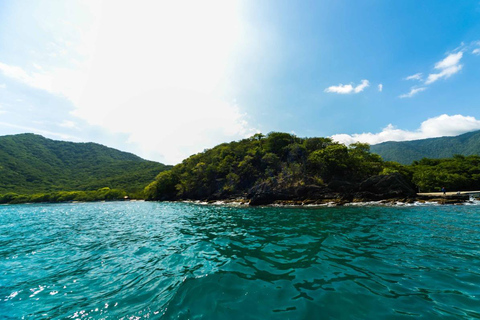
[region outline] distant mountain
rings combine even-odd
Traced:
[[[446,137],[434,138],[410,141],[396,142],[386,142],[371,146],[371,152],[381,155],[384,160],[389,161],[395,161],[404,164],[410,164],[414,161],[424,158],[446,158],[451,157],[456,154],[465,155],[480,155],[480,131],[475,131],[452,137]]]
[[[130,192],[139,192],[161,172],[171,167],[160,163],[145,160],[133,154],[106,147],[95,143],[77,143],[51,140],[35,134],[27,134],[0,136],[0,194],[10,192],[29,194],[40,192],[79,190],[94,190],[105,187],[120,189]]]

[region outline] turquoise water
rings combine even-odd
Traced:
[[[84,319],[178,319],[315,319],[436,318],[480,318],[480,206],[365,207],[311,208],[257,208],[210,206],[181,203],[114,202],[102,203],[0,206],[0,319],[38,319],[61,318]]]

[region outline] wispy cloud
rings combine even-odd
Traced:
[[[410,98],[417,94],[418,93],[426,90],[428,88],[424,87],[419,87],[417,88],[411,88],[410,92],[406,94],[403,94],[398,97],[402,98]]]
[[[340,84],[337,86],[331,86],[325,89],[325,92],[332,93],[344,94],[359,93],[369,86],[369,81],[367,80],[361,80],[360,84],[354,87],[351,83],[346,85]]]
[[[422,79],[422,73],[416,73],[416,74],[409,76],[406,77],[405,80],[417,80],[421,81]]]
[[[472,52],[473,53],[471,54],[480,55],[480,48],[477,48],[473,50]]]
[[[341,134],[333,135],[332,139],[339,142],[347,144],[358,142],[373,144],[389,141],[402,141],[422,139],[446,136],[454,136],[468,132],[478,130],[480,130],[480,120],[470,116],[456,115],[451,115],[453,116],[445,114],[429,119],[421,123],[419,129],[412,131],[399,129],[390,124],[378,133],[366,133],[347,135],[349,134]]]
[[[62,121],[64,122],[59,123],[60,128],[61,127],[68,128],[77,128],[76,124],[75,123],[75,122],[67,120]]]
[[[379,84],[378,87],[378,91],[381,92],[383,91],[383,84]]]
[[[63,96],[76,103],[83,94],[83,88],[87,82],[88,78],[88,74],[78,70],[55,67],[51,67],[45,70],[45,68],[41,71],[33,72],[18,66],[10,65],[0,62],[0,72],[4,74],[5,76],[34,88],[44,90],[50,93]]]
[[[448,78],[461,70],[463,66],[460,64],[460,60],[461,60],[463,56],[463,52],[462,51],[450,54],[444,59],[440,61],[435,64],[435,69],[440,70],[440,72],[436,73],[430,73],[425,83],[427,85],[432,83],[442,78]]]
[[[6,85],[4,84],[0,84],[0,89],[6,89]]]
[[[367,80],[362,80],[360,86],[359,84],[356,88],[355,86],[354,92],[357,93],[361,92],[366,88],[369,86],[369,81]]]
[[[0,122],[0,125],[18,129],[24,132],[34,133],[46,136],[46,137],[57,138],[64,140],[74,141],[77,142],[82,141],[82,140],[74,136],[68,135],[66,134],[49,131],[27,126],[17,125],[9,123],[4,122]]]
[[[460,51],[448,54],[444,59],[436,63],[434,67],[439,72],[435,73],[430,73],[427,78],[424,82],[425,85],[429,85],[435,82],[440,79],[444,78],[445,79],[457,73],[461,70],[463,66],[460,62],[463,56],[464,51]],[[402,98],[410,98],[419,93],[426,90],[426,87],[412,87],[409,93],[403,94],[398,97]],[[422,73],[417,73],[406,77],[404,80],[415,80],[422,81]],[[458,48],[455,50],[466,50],[464,43]]]
[[[33,87],[45,90],[52,92],[51,79],[47,76],[43,75],[39,73],[28,73],[23,69],[21,67],[9,65],[0,62],[0,70],[5,76],[21,82]]]
[[[435,68],[438,69],[444,69],[457,65],[463,56],[463,52],[461,50],[460,52],[449,54],[447,57],[440,61],[435,64]]]

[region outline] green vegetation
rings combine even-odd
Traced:
[[[480,156],[469,156],[455,155],[454,157],[445,159],[429,159],[425,158],[419,161],[414,161],[412,165],[408,167],[412,174],[412,180],[421,192],[439,191],[443,185],[449,191],[471,190],[480,190]]]
[[[273,132],[266,136],[257,134],[247,139],[223,144],[190,157],[174,167],[144,160],[134,155],[92,143],[75,143],[50,140],[37,135],[27,134],[0,137],[0,204],[7,203],[120,200],[126,198],[146,198],[150,200],[209,199],[245,198],[253,190],[266,190],[270,192],[295,192],[304,186],[331,190],[355,192],[359,191],[363,182],[372,177],[398,173],[421,192],[439,191],[443,185],[449,190],[480,190],[480,155],[456,155],[450,158],[438,159],[423,158],[408,165],[383,160],[380,156],[371,152],[368,144],[356,143],[347,147],[328,138],[300,138],[287,133]],[[442,140],[458,144],[455,150],[475,150],[475,137],[480,138],[480,131]],[[408,144],[402,144],[405,154],[410,148]],[[441,140],[429,139],[434,141],[429,145],[436,145]]]
[[[53,202],[51,203],[74,201],[101,201],[124,200],[127,195],[125,191],[116,189],[111,189],[106,187],[92,191],[62,191],[47,193],[25,194],[7,193],[0,196],[0,204],[11,203],[9,204],[28,203]]]
[[[153,182],[145,188],[146,198],[152,200],[199,199],[219,199],[245,195],[252,187],[266,184],[284,189],[301,185],[318,185],[322,186],[334,180],[346,180],[354,182],[359,182],[371,176],[380,174],[383,170],[398,171],[393,164],[383,162],[380,156],[370,153],[368,144],[354,143],[350,147],[334,142],[328,138],[301,138],[285,133],[274,132],[267,135],[257,134],[248,139],[219,145],[214,148],[192,156],[175,166],[169,171],[161,172]]]
[[[404,164],[411,164],[413,161],[425,158],[439,159],[452,157],[457,154],[466,156],[473,155],[480,155],[480,131],[476,131],[453,137],[445,137],[419,140],[398,142],[387,142],[371,146],[371,151],[380,155],[387,161],[395,161]]]
[[[0,137],[0,192],[3,198],[8,194],[23,194],[25,198],[32,197],[40,192],[54,198],[60,193],[56,191],[78,191],[78,197],[83,197],[81,192],[86,191],[85,199],[94,198],[93,193],[104,187],[121,190],[132,198],[143,198],[143,189],[159,172],[171,168],[162,164],[142,159],[132,154],[123,152],[94,143],[76,143],[50,140],[36,134],[21,134]],[[98,199],[103,199],[98,195]]]
[[[480,156],[475,155],[467,156],[456,155],[450,158],[440,159],[431,159],[425,158],[410,165],[403,165],[397,162],[385,161],[378,155],[370,152],[370,145],[358,143],[347,146],[334,142],[328,138],[299,138],[291,134],[274,132],[265,136],[261,134],[237,142],[225,143],[190,157],[168,171],[161,172],[152,183],[145,188],[146,199],[152,200],[203,199],[225,199],[235,197],[245,197],[251,190],[267,185],[270,189],[295,191],[295,187],[304,185],[331,186],[342,184],[358,185],[363,181],[373,176],[399,173],[419,191],[426,192],[439,191],[443,185],[449,190],[480,190]],[[455,137],[456,143],[465,143],[472,148],[475,135],[480,137],[480,132]],[[461,146],[457,148],[468,150],[467,146]]]

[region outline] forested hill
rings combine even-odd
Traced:
[[[145,160],[133,154],[106,147],[95,143],[77,143],[51,140],[35,134],[20,134],[0,137],[0,194],[10,192],[29,194],[41,192],[80,190],[94,190],[105,187],[120,189],[129,192],[135,192],[143,189],[160,172],[171,167],[163,164]]]
[[[378,154],[386,161],[395,161],[404,164],[410,164],[414,161],[424,158],[432,158],[436,159],[443,158],[449,158],[457,154],[466,156],[471,155],[480,155],[480,131],[475,131],[452,137],[446,137],[434,138],[410,141],[396,142],[386,142],[371,146],[371,152]]]
[[[153,183],[146,187],[145,196],[150,200],[207,199],[221,199],[238,198],[251,199],[250,204],[265,204],[274,200],[303,199],[328,199],[352,196],[359,198],[364,198],[378,191],[369,187],[383,182],[390,187],[394,186],[393,180],[397,181],[397,189],[393,193],[399,194],[411,192],[399,176],[400,165],[392,163],[385,163],[378,155],[370,153],[368,144],[353,144],[348,147],[335,142],[328,138],[301,138],[286,133],[274,132],[267,135],[257,134],[250,138],[235,142],[225,143],[188,158],[168,171],[161,172]],[[378,180],[365,184],[361,182],[373,177]],[[383,189],[384,193],[391,192]]]

